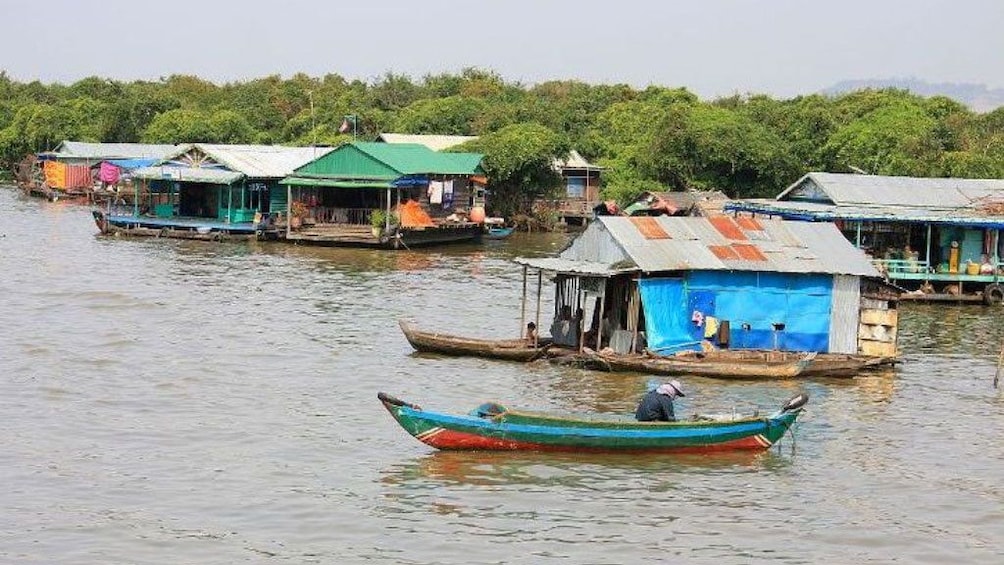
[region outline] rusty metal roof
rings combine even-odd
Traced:
[[[881,276],[863,253],[852,246],[833,224],[759,219],[755,222],[738,222],[729,216],[718,216],[713,218],[660,216],[646,219],[655,222],[668,237],[651,238],[651,226],[639,227],[632,217],[603,216],[598,218],[557,257],[567,269],[570,264],[603,265],[611,272],[639,271],[650,272],[692,270],[723,270],[839,274],[875,277]],[[529,262],[524,263],[535,267],[539,261]]]

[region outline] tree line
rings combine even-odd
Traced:
[[[0,71],[0,158],[6,170],[27,153],[51,149],[63,139],[102,142],[184,143],[189,142],[311,145],[333,145],[352,140],[352,133],[339,131],[346,115],[357,116],[359,140],[373,139],[380,132],[482,136],[462,149],[481,150],[494,189],[508,193],[515,209],[559,183],[549,169],[550,160],[573,148],[604,168],[604,197],[625,201],[644,190],[720,189],[733,197],[771,197],[807,171],[865,171],[873,174],[978,178],[1004,178],[1004,107],[982,114],[944,96],[923,97],[898,89],[864,89],[837,96],[807,95],[784,100],[757,94],[703,100],[685,88],[594,84],[567,80],[528,85],[507,81],[492,71],[472,68],[460,72],[429,75],[416,79],[392,72],[372,81],[350,80],[333,73],[318,78],[299,73],[286,79],[277,75],[219,85],[190,75],[126,82],[91,76],[69,85],[18,82]]]

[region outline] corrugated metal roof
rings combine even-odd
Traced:
[[[64,140],[56,149],[49,153],[59,158],[85,159],[94,160],[121,159],[135,159],[148,158],[161,159],[178,149],[177,145],[163,144],[116,143],[95,143]]]
[[[481,172],[480,163],[483,155],[474,153],[439,153],[419,144],[394,144],[371,142],[356,142],[340,146],[329,154],[305,165],[295,172],[294,177],[316,177],[350,179],[375,178],[391,180],[407,175],[472,175]],[[295,184],[295,179],[289,179]]]
[[[135,170],[131,173],[134,178],[150,180],[166,180],[220,184],[232,184],[245,176],[241,173],[218,168],[182,167],[165,165],[141,168]]]
[[[957,209],[948,211],[922,208],[908,208],[892,206],[870,205],[838,205],[799,201],[781,201],[766,199],[751,199],[729,202],[724,209],[776,215],[792,219],[824,221],[841,220],[883,221],[896,222],[926,222],[945,224],[1004,228],[1004,216],[996,216],[985,214],[976,209],[965,210]]]
[[[578,151],[573,149],[568,154],[565,159],[554,159],[553,166],[557,169],[577,169],[598,170],[602,170],[603,168],[588,162]]]
[[[434,151],[441,151],[479,138],[477,136],[443,135],[408,134],[390,133],[383,133],[378,136],[377,141],[394,144],[420,144]]]
[[[542,270],[566,274],[572,274],[603,277],[636,271],[635,267],[629,266],[619,268],[608,264],[593,262],[585,262],[554,257],[550,258],[516,258],[513,262]]]
[[[218,163],[249,178],[264,179],[280,179],[292,173],[295,169],[332,151],[332,147],[299,147],[255,145],[231,145],[198,143],[182,146],[164,160],[179,159],[194,148]]]
[[[813,172],[804,176],[777,196],[778,201],[789,201],[801,188],[813,182],[833,204],[842,207],[852,206],[879,207],[910,212],[972,210],[979,201],[996,196],[1004,198],[1004,179],[926,178]]]
[[[734,226],[750,236],[744,242],[728,238],[705,217],[654,217],[670,239],[647,239],[628,217],[600,216],[557,257],[561,260],[586,264],[599,264],[623,272],[631,267],[644,272],[688,270],[721,270],[842,274],[875,277],[881,276],[863,253],[852,246],[833,224],[774,220],[758,220],[761,230],[744,230],[739,225]],[[721,253],[725,246],[731,248],[735,254]],[[735,245],[753,247],[737,249]],[[721,250],[718,256],[713,249]]]

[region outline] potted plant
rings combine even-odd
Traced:
[[[374,237],[379,237],[386,225],[388,216],[384,210],[380,209],[375,209],[371,211],[370,220],[372,231]]]
[[[300,201],[293,201],[290,207],[290,227],[294,229],[301,227],[303,219],[308,213],[306,205]]]

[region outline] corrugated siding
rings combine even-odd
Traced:
[[[270,184],[269,195],[269,213],[275,213],[279,212],[286,213],[288,199],[287,188],[286,186],[275,184]]]
[[[406,174],[405,170],[396,168],[365,152],[355,145],[344,145],[322,157],[297,169],[296,173],[308,175],[321,175],[331,177],[385,179],[390,180],[398,178]],[[408,146],[398,145],[390,147],[418,147],[422,150],[427,151],[429,149],[419,146]]]
[[[857,345],[860,299],[860,278],[855,276],[841,275],[835,275],[833,283],[833,300],[830,320],[829,349],[830,353],[857,353]]]
[[[367,142],[359,142],[341,146],[324,156],[297,169],[296,175],[316,175],[335,178],[378,179],[395,179],[405,175],[415,174],[472,175],[481,172],[480,163],[483,155],[472,153],[438,153],[423,145]]]

